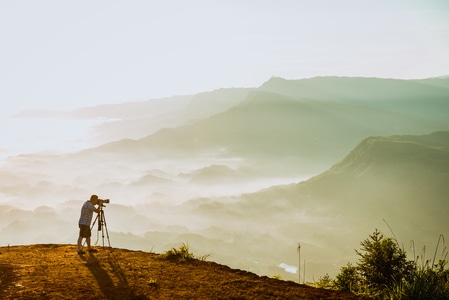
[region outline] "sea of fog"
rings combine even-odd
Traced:
[[[105,120],[80,119],[70,118],[22,118],[8,116],[0,118],[0,124],[2,131],[0,142],[0,160],[4,160],[8,157],[22,154],[35,153],[62,153],[73,152],[97,145],[96,138],[93,128]]]
[[[0,119],[0,125],[2,129],[2,137],[0,141],[0,167],[8,159],[24,154],[57,154],[70,153],[104,144],[104,139],[100,137],[95,129],[97,125],[111,120],[105,119],[48,118],[29,118],[5,117]],[[164,171],[164,176],[169,176],[176,188],[171,185],[151,185],[150,191],[157,195],[163,195],[178,204],[187,200],[198,197],[225,197],[251,193],[274,186],[295,183],[308,179],[311,175],[288,176],[256,177],[251,180],[247,180],[240,182],[217,182],[213,184],[189,182],[184,182],[183,177],[179,178],[178,174],[189,173],[211,165],[216,164],[238,167],[239,162],[213,159],[204,161],[197,159],[193,161],[153,161],[145,164],[145,170],[132,169],[133,173],[129,174],[125,172],[109,180],[127,184],[130,179],[137,180],[136,175],[141,175],[151,169]],[[123,197],[123,203],[119,203],[121,198],[118,193],[113,202],[119,204],[134,205],[144,203],[148,201],[146,194],[140,196],[135,194],[133,200]],[[47,199],[48,203],[42,199],[38,202],[23,203],[24,207],[44,205],[49,205],[53,203],[51,199]],[[76,182],[68,183],[57,177],[50,177],[60,184],[72,184],[74,188],[85,186],[76,186]],[[11,199],[5,195],[0,202],[4,204],[17,203],[17,199]],[[99,168],[98,172],[114,173]],[[48,177],[53,173],[48,169]],[[110,198],[115,196],[110,194]]]
[[[50,154],[69,153],[96,146],[104,142],[97,134],[95,126],[108,121],[104,119],[100,120],[65,118],[26,118],[4,117],[0,119],[2,131],[0,143],[0,166],[9,157],[33,153]],[[308,178],[304,176],[299,176],[295,178],[259,178],[239,184],[234,182],[230,183],[205,184],[188,182],[182,183],[176,188],[155,185],[153,195],[162,194],[168,196],[162,199],[179,199],[187,200],[196,197],[214,197],[239,195],[243,193],[249,193],[273,186],[298,182]],[[42,230],[43,219],[36,219],[42,212],[42,206],[55,206],[52,196],[38,197],[31,203],[27,197],[20,198],[4,194],[0,200],[0,204],[12,205],[39,212],[30,217],[29,223],[21,220],[22,224],[26,224],[40,222],[39,233],[34,232],[31,227],[24,230],[30,235],[28,239],[15,241],[9,234],[6,241],[3,235],[3,243],[52,243],[59,242],[64,243],[75,241],[76,227],[68,227],[67,223],[61,223],[64,227],[58,227],[53,233],[54,225]],[[170,169],[174,175],[195,170],[217,162],[213,161],[188,161],[175,166],[181,169],[173,170],[173,162],[153,161],[155,169],[164,170],[169,174]],[[127,197],[122,197],[118,194],[111,193],[108,197],[112,198],[113,204],[136,205],[141,213],[146,214],[146,209],[152,209],[152,206],[138,205],[149,201],[147,196],[138,197],[134,200]],[[118,232],[132,232],[137,235],[147,231],[152,227],[139,226],[128,228],[118,220],[114,221],[114,213],[112,209],[112,229]],[[177,214],[175,224],[188,224],[192,230],[197,226],[202,229],[203,225],[202,221],[193,226],[190,217],[185,215],[185,221]],[[78,208],[69,208],[64,211],[64,216],[76,223],[78,216]],[[298,274],[298,268],[290,263],[281,262],[279,267],[292,274]],[[59,241],[61,228],[67,230],[71,235],[69,240]],[[161,215],[162,220],[158,220],[153,217],[152,222],[158,222],[162,224],[171,224],[165,215]],[[231,166],[238,165],[238,162],[228,161],[222,161],[218,163]],[[3,226],[4,233],[11,230],[7,222]],[[134,186],[131,191],[124,191],[129,194],[138,193]],[[61,202],[72,199],[73,195],[68,195],[66,200],[62,198]],[[59,210],[55,210],[56,215],[61,212]],[[21,234],[18,239],[26,237]],[[129,247],[127,240],[125,246]],[[78,183],[73,182],[74,187]]]

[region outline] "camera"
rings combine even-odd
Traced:
[[[107,203],[106,204],[110,203],[110,199],[98,199],[98,205],[103,206],[103,204]]]

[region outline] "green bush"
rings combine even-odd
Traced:
[[[400,281],[396,282],[390,291],[389,295],[390,299],[432,299],[436,300],[449,299],[449,270],[445,268],[447,261],[441,259],[436,266],[430,267],[418,267],[411,273],[409,277],[404,278]]]
[[[376,229],[369,239],[365,239],[361,244],[361,251],[355,251],[360,257],[358,264],[358,270],[364,282],[370,290],[377,294],[381,295],[391,288],[396,282],[400,281],[404,278],[410,276],[414,268],[414,263],[407,260],[405,251],[401,250],[393,239],[385,237]]]
[[[347,266],[341,268],[339,273],[336,278],[333,282],[333,286],[340,290],[355,293],[359,293],[362,279],[357,267],[352,265],[351,263],[348,263]]]
[[[416,261],[407,260],[405,251],[400,249],[397,242],[390,238],[385,237],[376,229],[374,233],[361,243],[361,250],[356,252],[359,256],[359,260],[356,267],[349,264],[341,269],[333,283],[334,288],[339,290],[348,291],[356,294],[369,296],[378,299],[395,299],[399,300],[412,299],[449,299],[449,271],[447,268],[446,253],[446,248],[443,244],[442,258],[434,266],[435,256],[433,261],[428,260],[425,264],[418,265]]]

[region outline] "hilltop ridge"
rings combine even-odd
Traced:
[[[344,299],[365,299],[352,294],[316,288],[287,281],[257,275],[250,272],[234,269],[209,261],[194,259],[182,261],[161,258],[161,255],[147,252],[113,248],[100,248],[98,252],[81,255],[77,254],[75,245],[40,244],[36,245],[26,245],[0,248],[0,299],[16,299],[20,298],[33,299]]]

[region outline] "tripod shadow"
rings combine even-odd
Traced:
[[[103,268],[101,263],[97,257],[93,253],[89,253],[89,257],[86,263],[86,265],[96,280],[100,289],[104,296],[108,299],[148,299],[143,296],[137,296],[130,288],[127,281],[126,276],[112,254],[108,254],[107,259],[108,264],[110,265],[112,270],[110,274]],[[116,284],[111,276],[112,274],[116,280]],[[103,257],[99,259],[103,261]]]
[[[86,265],[96,280],[104,296],[108,299],[147,299],[147,297],[140,295],[141,296],[135,294],[134,289],[130,288],[125,274],[118,263],[116,258],[113,253],[111,248],[105,215],[103,209],[104,206],[100,206],[100,210],[95,219],[92,225],[91,232],[98,220],[97,242],[98,241],[100,231],[102,236],[103,250],[105,246],[104,243],[105,232],[109,245],[110,251],[102,252],[103,255],[99,256],[100,260],[91,252],[89,252],[89,257],[86,263]],[[111,271],[107,271],[102,267],[108,264]]]

